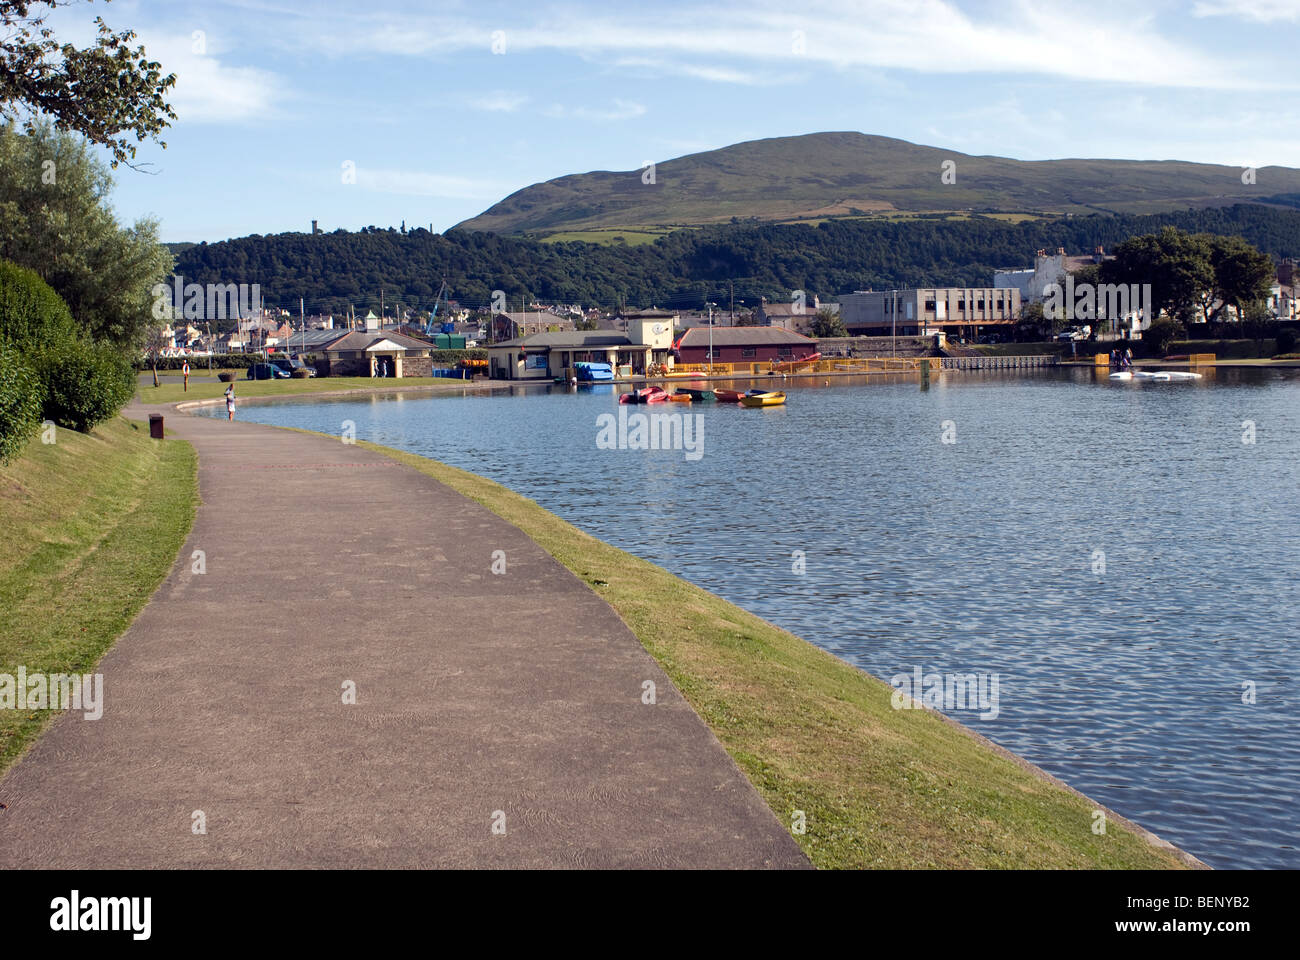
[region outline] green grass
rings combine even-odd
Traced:
[[[1070,342],[1053,342],[1004,343],[983,345],[974,344],[969,345],[984,355],[997,357],[1016,356],[1055,355],[1070,359]],[[1108,352],[1110,348],[1109,344],[1103,351],[1098,345],[1080,343],[1078,356],[1081,358],[1093,356],[1093,352]]]
[[[20,664],[30,672],[89,673],[134,618],[169,571],[190,528],[197,504],[196,458],[192,446],[180,440],[152,441],[146,428],[117,417],[87,435],[59,429],[51,446],[33,440],[21,457],[0,468],[0,515],[4,516],[5,536],[0,539],[0,672],[14,674]],[[16,760],[55,714],[51,711],[0,710],[0,773]]]
[[[793,810],[806,812],[808,830],[796,839],[817,866],[840,868],[1173,868],[1182,863],[1113,819],[1103,837],[1091,832],[1093,803],[1030,771],[934,713],[891,709],[891,687],[795,636],[647,562],[593,538],[525,498],[484,478],[404,452],[363,443],[444,483],[519,527],[612,605],[709,726],[783,823],[790,824]]]
[[[574,241],[605,245],[622,243],[628,246],[638,246],[652,243],[671,232],[671,228],[614,228],[602,230],[576,231],[564,231],[548,235],[542,238],[543,242],[550,243]]]
[[[241,379],[235,381],[236,398],[298,395],[352,389],[368,390],[441,385],[469,385],[471,381],[445,378],[420,378],[416,377],[381,379],[362,377],[319,377],[307,379],[269,380],[256,381]],[[181,383],[164,383],[155,388],[151,383],[139,387],[138,396],[142,403],[173,403],[189,400],[213,399],[223,397],[227,383],[196,383],[192,380],[186,393]]]

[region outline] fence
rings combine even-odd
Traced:
[[[957,357],[940,358],[941,368],[947,370],[986,370],[1040,368],[1060,365],[1060,358],[1055,355],[1023,355],[1025,356]]]

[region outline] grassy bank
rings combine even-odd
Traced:
[[[20,664],[30,672],[88,673],[133,619],[168,572],[190,528],[197,501],[196,459],[192,447],[180,440],[150,441],[146,427],[116,418],[87,435],[59,429],[51,446],[34,440],[19,458],[0,469],[0,512],[5,522],[5,535],[0,541],[0,673],[15,674]],[[8,767],[56,714],[51,711],[0,710],[0,773]]]
[[[443,385],[470,385],[472,381],[444,378],[403,378],[381,379],[365,377],[318,377],[318,378],[258,381],[237,379],[234,384],[237,397],[289,396],[352,389],[373,389]],[[139,386],[138,397],[142,403],[175,403],[187,400],[203,400],[223,397],[228,384],[224,383],[195,383],[192,378],[187,392],[181,383],[163,383],[155,388],[151,383]]]
[[[941,868],[1168,868],[1182,865],[1175,855],[1112,820],[1104,836],[1092,833],[1094,804],[1037,774],[933,713],[890,708],[891,687],[787,632],[659,568],[589,536],[530,501],[489,480],[412,454],[364,443],[443,482],[518,526],[611,604],[696,709],[781,820],[788,825],[795,810],[806,811],[807,833],[795,838],[818,867]]]

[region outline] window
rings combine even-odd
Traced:
[[[742,350],[742,358],[752,358],[756,356],[756,349],[752,347],[744,347]]]
[[[793,347],[779,347],[779,356],[784,357],[791,357],[793,354]]]

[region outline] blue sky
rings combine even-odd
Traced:
[[[171,100],[180,118],[164,135],[168,149],[142,145],[138,159],[153,164],[154,176],[119,168],[113,202],[122,219],[156,215],[164,240],[219,240],[234,236],[308,229],[315,218],[325,230],[406,224],[446,229],[523,186],[565,174],[600,169],[622,170],[744,140],[831,130],[857,130],[965,152],[1022,158],[1117,157],[1300,167],[1299,0],[1192,0],[1188,2],[952,2],[929,0],[671,3],[339,2],[263,2],[259,0],[115,0],[61,10],[49,20],[61,37],[86,42],[98,13],[115,29],[131,28],[179,82]],[[345,163],[354,164],[356,182],[344,183]]]

